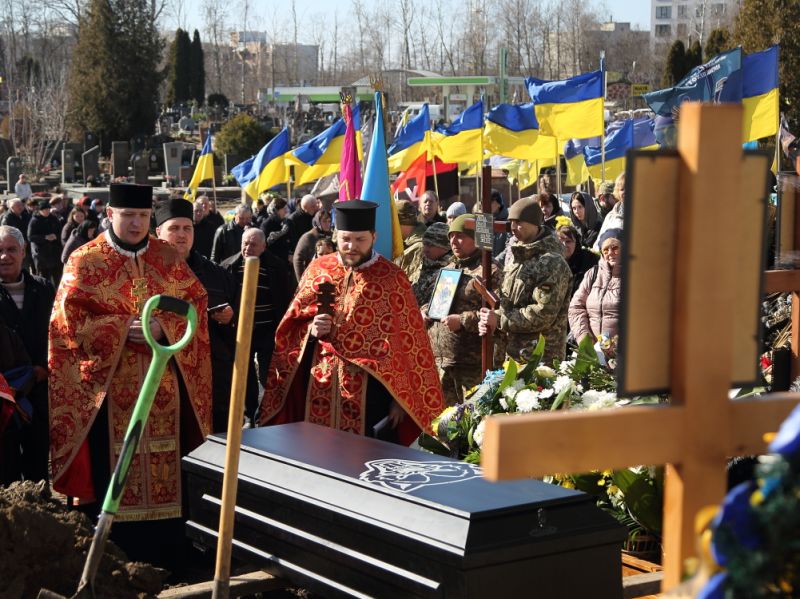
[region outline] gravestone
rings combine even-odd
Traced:
[[[193,132],[197,125],[194,119],[188,116],[183,116],[179,121],[179,128],[183,131]]]
[[[151,149],[147,151],[148,166],[148,170],[149,174],[153,175],[164,174],[164,169],[163,157],[156,149]]]
[[[132,161],[134,180],[135,184],[148,184],[148,156],[144,153],[138,152],[133,154]]]
[[[91,181],[97,182],[100,176],[99,164],[100,150],[100,145],[95,145],[82,154],[82,166],[84,182]]]
[[[88,151],[99,144],[99,138],[96,134],[92,132],[86,131],[83,138],[83,146],[82,151],[84,152]]]
[[[73,183],[75,180],[75,154],[73,149],[64,147],[61,151],[61,161],[62,175],[61,179],[62,183]]]
[[[130,142],[131,146],[131,153],[137,153],[141,152],[146,148],[147,142],[146,136],[140,134],[133,137]]]
[[[112,175],[114,178],[119,177],[128,177],[128,167],[130,156],[128,142],[122,141],[114,141],[112,144]]]
[[[165,175],[171,177],[172,177],[177,181],[180,174],[179,170],[182,163],[182,154],[184,146],[184,142],[169,142],[164,144],[163,143],[164,153],[164,167]]]
[[[23,171],[23,167],[21,159],[15,156],[10,156],[6,162],[7,184],[7,193],[11,193],[14,191],[14,187],[20,175]]]
[[[479,466],[304,422],[243,430],[232,546],[236,556],[319,595],[392,598],[574,597],[617,598],[622,596],[620,546],[626,529],[597,507],[592,496],[534,480],[493,484],[483,480]],[[182,460],[189,505],[188,537],[210,548],[216,548],[226,447],[225,436],[213,436]]]

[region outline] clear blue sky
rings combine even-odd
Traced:
[[[631,22],[632,26],[637,26],[642,30],[650,30],[651,3],[647,0],[605,0],[605,5],[611,13],[614,21]]]

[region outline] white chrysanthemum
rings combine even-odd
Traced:
[[[499,398],[499,402],[503,410],[508,411],[508,401],[504,393]]]
[[[570,388],[574,390],[575,384],[573,380],[569,376],[565,375],[561,375],[556,378],[553,387],[556,394],[560,394],[565,388]]]
[[[482,443],[484,435],[486,421],[485,419],[480,421],[480,422],[475,429],[473,433],[473,439],[478,447],[482,447]]]
[[[568,372],[574,365],[574,361],[570,360],[568,360],[560,362],[559,367],[559,372],[563,374],[564,373]]]
[[[555,378],[556,374],[555,370],[545,365],[541,365],[536,368],[536,374],[543,378]]]
[[[524,389],[519,391],[516,397],[517,411],[522,412],[530,412],[540,408],[538,392],[531,389]]]
[[[584,406],[587,410],[594,411],[614,407],[616,407],[616,402],[617,398],[615,393],[592,390],[588,390],[583,395],[581,399]]]
[[[546,399],[554,395],[554,390],[550,388],[547,389],[543,389],[540,393],[539,391],[539,397],[542,399]]]

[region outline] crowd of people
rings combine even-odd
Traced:
[[[198,311],[198,328],[191,345],[172,360],[162,380],[117,520],[177,522],[182,513],[180,460],[210,433],[226,431],[245,259],[259,258],[259,271],[243,426],[305,421],[408,444],[447,406],[460,402],[481,379],[481,336],[493,332],[496,364],[507,358],[526,362],[541,334],[546,340],[545,362],[566,356],[568,339],[613,339],[617,334],[625,176],[599,187],[597,198],[575,191],[564,208],[543,175],[536,194],[508,204],[500,192],[491,191],[493,217],[508,227],[494,236],[491,280],[501,299],[493,309],[485,308],[476,280],[483,272],[473,221],[476,214],[455,197],[444,210],[435,192],[427,191],[416,201],[396,201],[404,252],[393,262],[374,253],[376,205],[368,201],[336,202],[329,208],[311,194],[294,201],[266,192],[256,202],[238,204],[227,222],[207,195],[190,202],[178,196],[156,203],[150,186],[112,183],[108,200],[69,197],[66,193],[24,193],[7,201],[0,222],[0,371],[16,393],[15,404],[0,411],[0,482],[47,479],[81,509],[94,513],[107,485],[150,358],[143,331],[146,326],[157,341],[174,344],[181,336],[186,323],[172,314],[158,310],[149,322],[141,322],[143,303],[154,294],[167,294],[192,303]],[[444,271],[457,273],[447,313],[434,315]],[[139,529],[122,526],[116,537],[136,558]]]

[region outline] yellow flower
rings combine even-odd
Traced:
[[[573,482],[569,480],[564,480],[561,484],[562,487],[570,489],[574,489],[576,487],[575,486]]]

